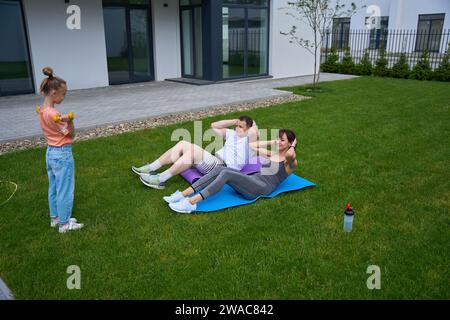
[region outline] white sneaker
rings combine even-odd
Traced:
[[[58,219],[55,219],[51,218],[50,227],[54,228],[54,227],[58,226],[59,222],[58,224]],[[70,221],[72,221],[76,223],[77,221],[77,219],[75,218],[70,218]]]
[[[168,203],[173,203],[178,202],[185,198],[182,193],[178,189],[176,192],[169,196],[164,196],[163,199]]]
[[[60,226],[59,229],[59,233],[64,233],[68,231],[76,230],[80,229],[84,227],[84,224],[78,223],[71,220],[69,220],[69,222],[64,225]]]
[[[195,204],[191,204],[188,197],[181,200],[181,201],[173,203],[169,203],[169,207],[174,211],[180,213],[190,213],[196,210],[197,205]]]
[[[138,175],[146,174],[155,175],[156,173],[156,171],[152,171],[149,164],[148,164],[141,167],[132,166],[131,169],[132,171]]]
[[[139,178],[142,183],[147,186],[152,188],[159,189],[164,189],[165,187],[165,182],[161,182],[159,176],[160,175],[153,175],[145,174],[141,174]]]

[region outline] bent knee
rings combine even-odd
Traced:
[[[227,169],[224,169],[226,168],[219,166],[214,167],[211,171],[214,175],[218,175]]]
[[[183,147],[188,147],[192,145],[191,143],[184,140],[182,140],[178,142],[177,145]]]

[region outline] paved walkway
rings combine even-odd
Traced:
[[[288,95],[291,93],[273,89],[277,87],[300,85],[312,83],[312,76],[277,79],[265,79],[246,81],[221,83],[201,86],[165,81],[124,85],[82,90],[68,91],[65,101],[57,108],[64,114],[71,110],[76,114],[76,129],[86,129],[116,123],[136,120],[174,113],[185,112],[221,105],[243,102],[278,96]],[[42,104],[42,98],[35,94],[0,97],[0,143],[23,138],[28,138],[41,135],[39,124],[35,110],[36,104]],[[320,81],[328,81],[346,79],[354,76],[323,73]]]
[[[1,278],[0,279],[0,300],[13,300],[14,298],[11,292],[4,282],[3,282]]]

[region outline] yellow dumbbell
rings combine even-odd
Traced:
[[[58,114],[54,116],[54,122],[57,123],[60,121],[73,121],[74,117],[74,116],[73,112],[69,112],[68,115],[64,116],[62,116]]]
[[[40,105],[37,105],[36,108],[36,113],[39,114],[40,114],[41,109]]]

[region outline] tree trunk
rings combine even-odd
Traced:
[[[315,45],[314,52],[314,70],[313,87],[313,91],[315,91],[316,87],[316,82],[317,82],[316,78],[317,74],[317,47],[318,49],[317,40],[317,29],[314,29],[314,47]]]
[[[315,92],[316,85],[317,65],[317,49],[315,49],[314,67],[314,72],[313,85],[313,89]]]

